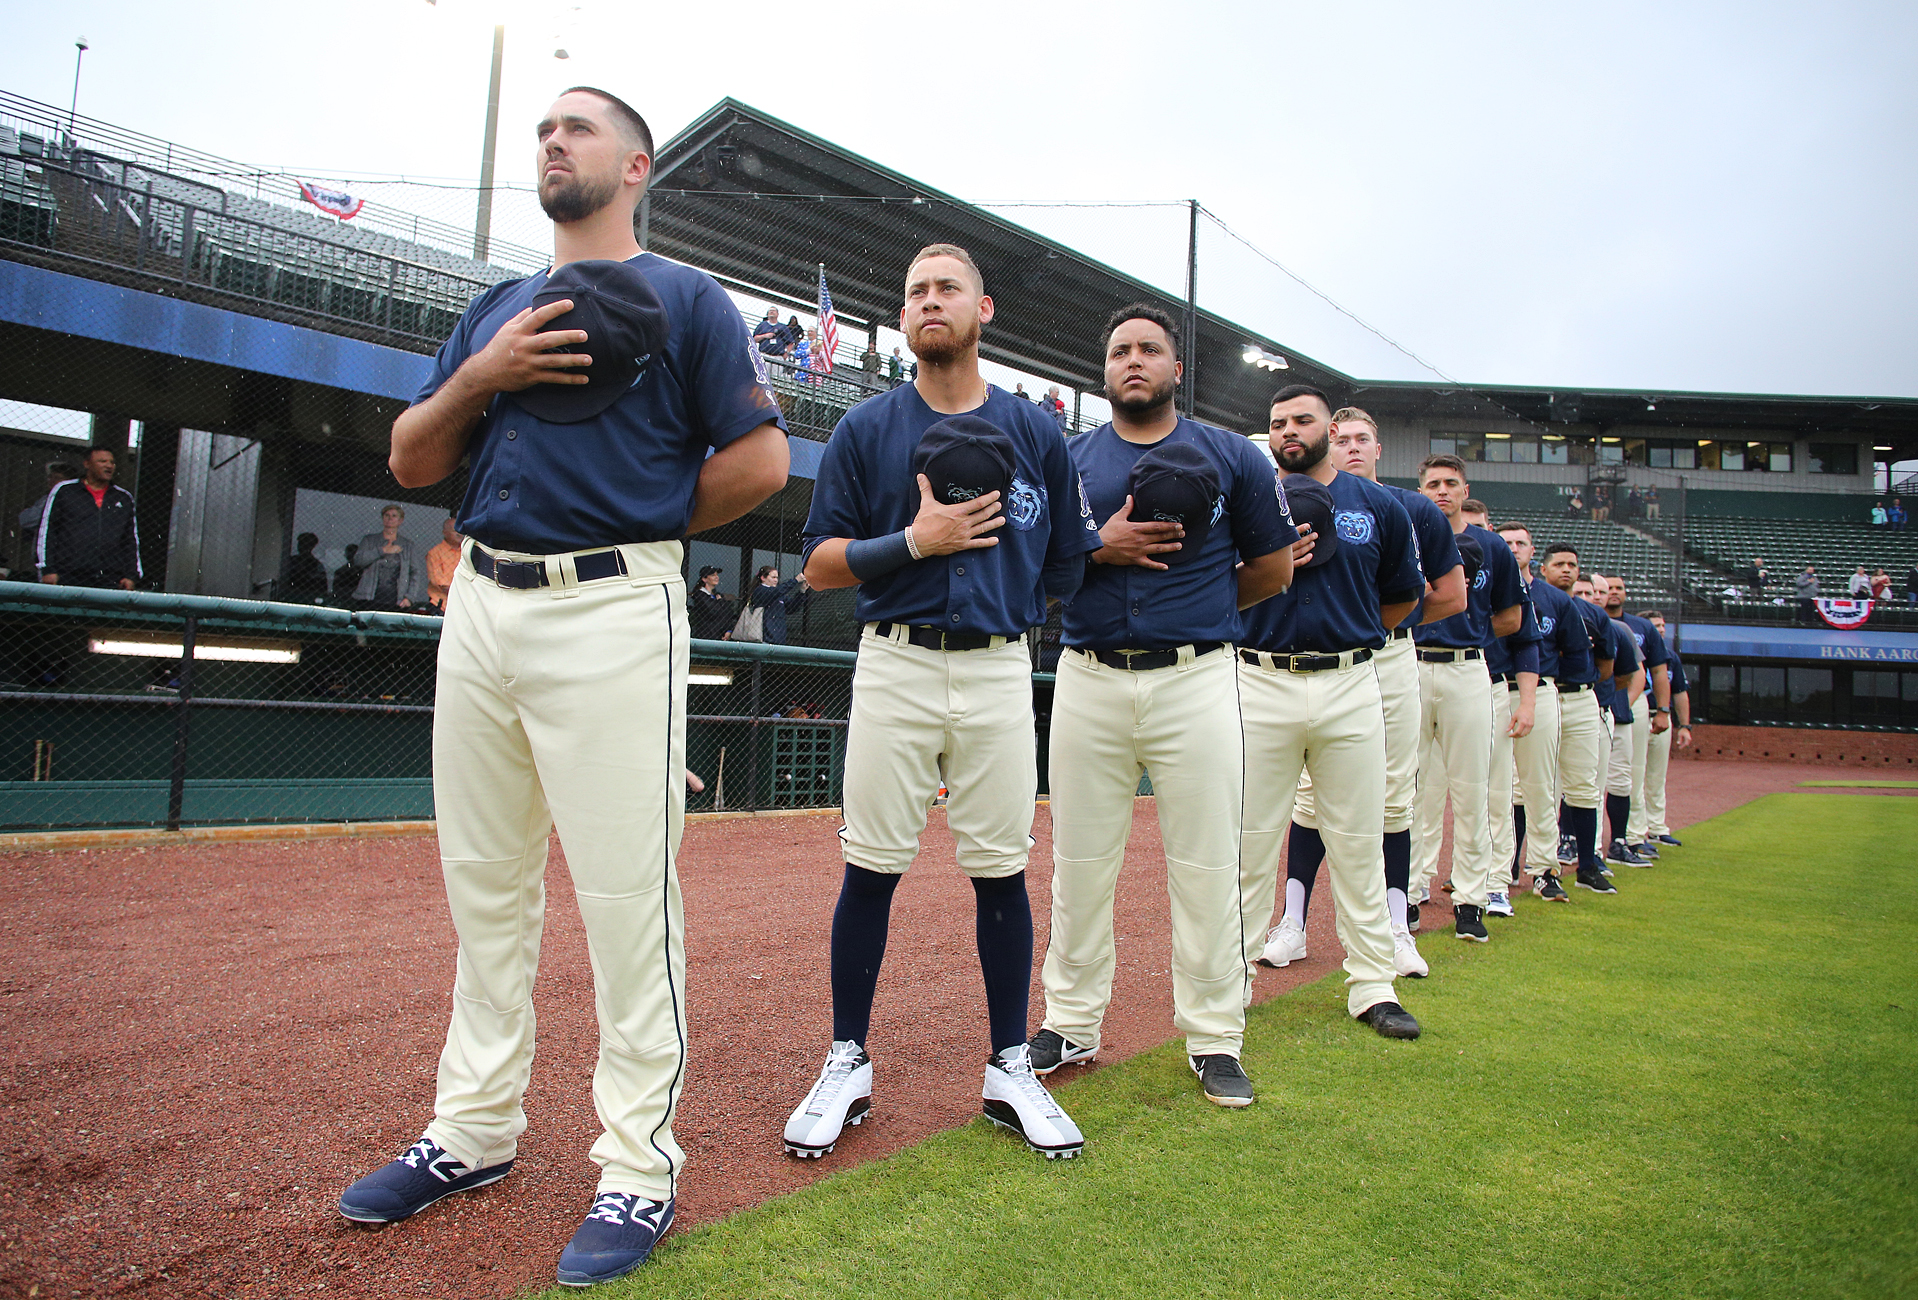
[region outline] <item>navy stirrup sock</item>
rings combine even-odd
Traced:
[[[1290,824],[1287,878],[1302,883],[1307,907],[1325,854],[1323,841],[1318,829],[1307,828],[1295,822]]]
[[[1605,797],[1606,812],[1610,825],[1610,841],[1628,842],[1627,831],[1631,802],[1629,796],[1613,795],[1608,793]]]
[[[831,927],[830,956],[834,1041],[851,1040],[865,1046],[877,981],[886,948],[892,896],[900,879],[900,874],[873,872],[848,863]]]
[[[1382,841],[1385,881],[1388,890],[1396,889],[1403,893],[1409,893],[1411,834],[1410,829],[1397,832],[1385,832]]]
[[[1026,1042],[1033,952],[1033,927],[1024,871],[1000,878],[971,878],[976,904],[975,933],[986,995],[993,1055]]]
[[[1515,835],[1515,856],[1511,865],[1516,868],[1524,861],[1527,827],[1527,813],[1524,805],[1513,805],[1513,812]],[[1542,867],[1535,874],[1542,875],[1547,868]]]
[[[1564,811],[1564,826],[1567,833],[1573,835],[1579,867],[1602,867],[1603,861],[1597,850],[1596,844],[1598,829],[1599,810],[1595,808],[1582,808],[1567,806]]]

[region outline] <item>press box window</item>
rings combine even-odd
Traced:
[[[1809,447],[1809,472],[1850,476],[1858,473],[1858,449],[1856,444],[1844,443],[1811,443]]]

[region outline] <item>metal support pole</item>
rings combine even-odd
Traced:
[[[1677,515],[1673,535],[1675,558],[1677,596],[1672,614],[1672,643],[1676,645],[1684,618],[1684,570],[1687,494],[1686,478],[1680,474],[1677,478]]]
[[[184,621],[180,672],[166,829],[170,831],[179,831],[182,821],[184,788],[188,757],[197,625],[197,615],[187,614]]]
[[[650,232],[650,215],[651,195],[649,191],[642,196],[638,212],[638,233],[637,238],[642,251],[646,250]]]
[[[1189,200],[1189,224],[1187,298],[1183,330],[1185,337],[1182,350],[1185,361],[1183,384],[1185,414],[1191,416],[1195,411],[1197,379],[1197,306],[1196,293],[1198,220],[1199,208],[1197,199]]]
[[[763,660],[754,660],[752,667],[750,706],[748,774],[749,790],[745,806],[750,810],[758,810],[760,788],[758,781],[760,763],[758,732],[761,724]]]
[[[489,93],[486,113],[473,253],[474,260],[484,262],[488,259],[490,240],[490,226],[494,180],[494,160],[498,123],[505,28],[503,24],[496,26],[494,32]]]
[[[68,141],[70,147],[75,142],[77,113],[77,98],[84,53],[90,48],[86,38],[82,37],[76,40],[76,60],[72,98],[70,106]]]

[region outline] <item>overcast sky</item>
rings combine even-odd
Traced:
[[[968,201],[1198,199],[1238,231],[1340,303],[1454,377],[1475,382],[1918,397],[1918,74],[1918,5],[1890,4],[1041,4],[949,6],[563,5],[537,0],[338,0],[328,5],[70,0],[11,9],[0,57],[0,88],[64,106],[72,91],[74,37],[88,38],[80,112],[240,160],[316,175],[476,177],[493,14],[508,22],[499,179],[530,182],[533,124],[555,91],[575,82],[603,84],[639,106],[662,141],[728,94]],[[1371,379],[1431,376],[1218,233],[1207,233],[1199,278],[1204,305],[1343,371]],[[1005,215],[1182,294],[1186,230],[1179,209],[1019,209]]]

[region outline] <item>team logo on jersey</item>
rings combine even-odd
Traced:
[[[1480,568],[1474,577],[1473,584],[1474,590],[1481,590],[1487,588],[1489,581],[1489,568]]]
[[[1216,526],[1222,518],[1225,510],[1225,497],[1221,494],[1214,502],[1210,515],[1209,524]]]
[[[771,383],[770,375],[764,356],[749,339],[747,343],[747,352],[752,361],[753,367],[758,381],[763,385],[770,387]]]
[[[1290,510],[1288,497],[1282,485],[1282,476],[1275,471],[1274,481],[1276,498],[1280,510],[1288,525],[1293,525],[1294,521]]]
[[[1545,615],[1538,618],[1539,628],[1542,634],[1549,635],[1554,629],[1556,625],[1556,619],[1549,615]]]
[[[1361,545],[1371,541],[1374,535],[1374,521],[1371,514],[1361,511],[1341,511],[1334,513],[1335,532],[1341,540]]]
[[[1015,475],[1011,482],[1007,513],[1008,520],[1013,528],[1020,531],[1030,530],[1038,521],[1042,513],[1043,499],[1037,488]]]
[[[1083,481],[1079,479],[1078,484],[1079,510],[1085,529],[1089,531],[1097,531],[1098,526],[1095,521],[1084,486]]]

